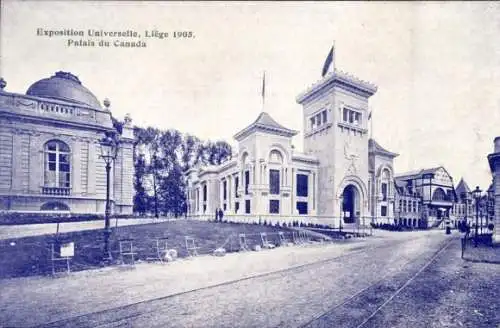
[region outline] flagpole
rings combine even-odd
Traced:
[[[335,40],[333,40],[332,49],[333,47],[332,60],[332,65],[333,73],[335,73],[336,66],[335,53]]]
[[[264,70],[263,74],[262,91],[262,112],[266,111],[265,110],[265,75],[266,71]]]

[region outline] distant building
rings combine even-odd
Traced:
[[[493,177],[493,181],[492,188],[494,192],[494,208],[493,212],[494,220],[493,222],[494,226],[493,235],[493,239],[494,243],[500,243],[500,137],[496,137],[494,141],[494,152],[488,155],[488,159],[491,172]]]
[[[71,73],[57,72],[54,76],[40,80],[31,85],[25,94],[10,93],[4,90],[6,83],[0,78],[0,211],[62,211],[74,213],[104,213],[106,194],[106,178],[105,165],[100,155],[99,141],[108,131],[115,131],[112,122],[111,113],[108,108],[102,108],[96,97]],[[122,141],[117,158],[112,168],[111,181],[111,198],[115,213],[131,213],[133,206],[133,131],[130,119],[128,117],[123,128]]]
[[[446,220],[450,220],[450,213],[456,200],[453,179],[443,167],[438,167],[427,169],[395,175],[395,183],[397,192],[396,199],[396,223],[417,227],[436,227],[442,224]]]
[[[451,213],[452,224],[456,225],[458,221],[467,220],[470,224],[471,219],[474,215],[474,201],[471,192],[471,190],[468,185],[463,178],[459,182],[455,189],[456,201],[453,206]]]

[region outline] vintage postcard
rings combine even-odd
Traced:
[[[23,1],[1,1],[0,40],[0,327],[290,327],[377,328],[500,327],[500,42],[500,4],[496,2],[301,2]]]

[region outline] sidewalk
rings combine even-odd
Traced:
[[[470,262],[483,263],[500,264],[500,247],[498,246],[494,247],[480,244],[478,247],[474,247],[473,242],[468,244],[464,254],[464,260]]]
[[[55,234],[57,230],[57,223],[46,223],[42,224],[11,225],[0,226],[0,240],[15,238],[19,238],[31,236],[35,236],[49,234]],[[99,220],[97,221],[67,222],[59,224],[59,233],[78,231],[104,229],[104,220]],[[157,223],[173,220],[175,219],[164,219],[143,218],[139,219],[118,219],[118,227],[124,226]],[[111,219],[111,226],[114,227],[116,223],[116,219]]]

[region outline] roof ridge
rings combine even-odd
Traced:
[[[287,128],[279,123],[273,118],[272,118],[270,114],[264,111],[262,111],[258,116],[256,120],[252,123],[236,134],[235,137],[236,138],[243,133],[252,129],[253,128],[257,128],[274,131],[280,132],[286,135],[292,136],[297,134],[299,132],[294,130]]]

